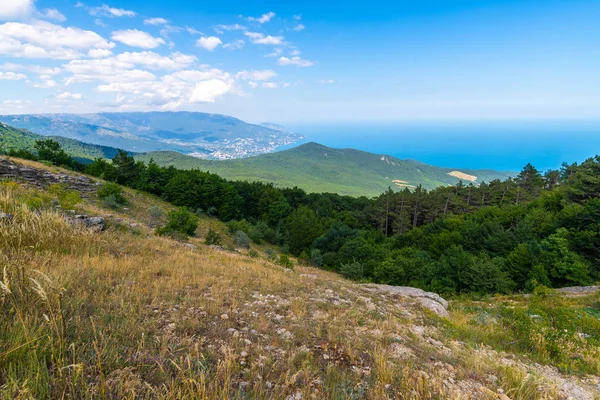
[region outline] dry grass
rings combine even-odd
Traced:
[[[142,226],[142,234],[133,234],[119,228],[96,234],[72,224],[47,205],[33,211],[27,204],[30,198],[43,195],[14,184],[1,184],[0,189],[0,211],[14,213],[13,221],[0,222],[0,314],[0,397],[19,399],[41,398],[172,399],[378,399],[501,398],[498,387],[520,399],[552,398],[556,391],[537,383],[523,385],[520,368],[500,369],[492,352],[477,355],[481,367],[474,368],[472,349],[449,340],[443,332],[444,323],[410,303],[368,293],[330,273],[297,266],[295,271],[286,270],[261,258],[249,258],[241,254],[210,249],[195,239],[198,250],[189,249],[174,241],[152,235],[152,230]],[[127,192],[131,203],[125,217],[144,223],[148,206],[161,203],[150,197]],[[109,213],[88,200],[78,207],[94,216]],[[209,225],[219,223],[205,219],[202,230]],[[317,279],[302,274],[317,274]]]

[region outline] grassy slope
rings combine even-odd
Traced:
[[[26,130],[19,129],[0,123],[0,148],[5,150],[14,149],[23,149],[32,151],[36,141],[50,138],[59,142],[64,150],[71,155],[77,158],[85,160],[92,160],[96,158],[112,158],[117,152],[116,148],[85,143],[78,140],[55,136],[45,136],[32,133]]]
[[[170,206],[150,196],[127,189],[128,210],[103,210],[95,199],[85,200],[76,211],[139,222],[133,230],[115,221],[105,233],[94,233],[70,224],[50,207],[35,212],[24,206],[31,198],[50,196],[12,183],[0,185],[0,211],[15,214],[12,223],[0,222],[1,269],[0,310],[0,396],[16,399],[43,398],[285,399],[289,398],[350,399],[430,399],[434,398],[529,399],[594,398],[593,384],[599,384],[600,358],[597,340],[597,321],[571,317],[573,313],[589,310],[598,315],[599,294],[574,299],[506,297],[481,301],[455,300],[451,305],[451,319],[445,322],[419,308],[410,300],[363,291],[361,287],[324,271],[297,266],[295,271],[284,270],[262,258],[249,258],[242,253],[218,251],[203,245],[201,239],[210,225],[223,229],[216,221],[203,220],[197,237],[191,240],[199,249],[189,249],[176,242],[154,236],[147,226],[152,204],[168,211]],[[552,363],[567,371],[592,374],[580,377],[559,372]],[[528,315],[535,312],[544,321],[538,324]],[[515,326],[515,311],[526,318]],[[29,162],[32,167],[55,169]]]
[[[459,180],[446,174],[454,169],[434,167],[412,160],[401,160],[386,156],[383,161],[381,155],[350,149],[333,149],[314,143],[309,143],[293,149],[249,158],[223,161],[203,160],[172,152],[155,152],[138,155],[138,159],[148,161],[152,158],[160,165],[167,166],[171,165],[186,169],[198,168],[212,172],[229,179],[270,182],[282,187],[290,187],[297,186],[311,192],[336,192],[341,194],[375,196],[385,191],[388,187],[397,188],[392,180],[405,180],[411,185],[422,185],[428,189],[450,184],[455,185]],[[460,170],[466,173],[478,176],[480,181],[488,182],[497,178],[505,179],[512,174],[487,170],[474,171],[470,170]]]

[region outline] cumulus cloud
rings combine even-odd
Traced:
[[[276,14],[273,12],[269,12],[259,17],[250,17],[246,18],[250,21],[253,21],[258,22],[261,24],[263,24],[270,21]]]
[[[81,100],[83,98],[82,94],[79,93],[63,92],[56,95],[56,101],[60,101]]]
[[[91,58],[103,58],[108,57],[112,55],[112,51],[107,49],[92,49],[88,51],[88,56]]]
[[[167,110],[176,109],[185,104],[204,103],[212,103],[225,94],[235,92],[235,81],[231,75],[218,69],[205,68],[197,70],[185,70],[166,75],[159,79],[134,82],[115,82],[98,86],[97,90],[101,93],[114,93],[123,98],[135,99],[136,103]]]
[[[257,32],[253,32],[247,31],[243,33],[250,38],[253,44],[277,45],[284,44],[284,37],[280,36],[273,36],[269,35],[265,36],[264,34]]]
[[[163,39],[154,37],[148,33],[135,29],[129,29],[127,30],[121,30],[113,32],[111,38],[114,40],[122,43],[132,47],[138,47],[146,49],[152,49],[166,43]]]
[[[282,66],[287,66],[294,65],[300,67],[309,67],[315,65],[315,62],[302,59],[297,56],[295,56],[291,58],[285,57],[280,57],[278,60],[278,64]]]
[[[159,17],[157,18],[152,18],[146,19],[144,20],[144,24],[149,25],[163,25],[168,23],[168,20]]]
[[[300,31],[305,29],[305,26],[303,24],[299,24],[297,25],[293,28],[291,29],[295,31]]]
[[[95,16],[119,17],[133,17],[137,15],[134,11],[127,10],[123,9],[110,7],[104,3],[102,6],[93,8],[90,9],[90,15]]]
[[[223,48],[233,50],[238,50],[243,48],[245,44],[245,41],[240,39],[223,45]]]
[[[37,21],[31,24],[27,24],[15,22],[10,22],[0,25],[0,54],[10,55],[14,57],[35,58],[72,59],[82,56],[82,51],[92,48],[107,49],[114,47],[114,43],[109,42],[95,32],[71,27],[66,28],[44,21]]]
[[[187,32],[193,35],[200,35],[203,33],[199,31],[192,27],[190,27],[186,26],[185,28]]]
[[[271,89],[275,89],[277,88],[277,84],[272,82],[266,82],[262,84],[263,89],[264,88]]]
[[[239,72],[235,75],[236,79],[248,80],[257,81],[266,81],[278,75],[275,71],[269,70],[253,70],[251,71],[245,70]]]
[[[55,20],[61,22],[62,22],[66,21],[66,17],[60,12],[57,9],[53,8],[48,8],[50,9],[46,9],[42,12],[39,12],[38,15],[43,18]]]
[[[252,88],[254,89],[258,87],[258,83],[251,81],[247,83],[249,84],[248,85]]]
[[[1,72],[0,73],[0,80],[21,80],[26,79],[28,78],[24,74],[16,73],[10,71],[5,73]]]
[[[24,17],[30,14],[34,7],[33,0],[4,0],[0,2],[0,20],[7,20]]]
[[[213,79],[197,83],[193,90],[189,100],[190,103],[214,103],[216,99],[220,97],[229,92],[232,88],[232,84],[218,79]]]
[[[64,80],[67,85],[77,83],[99,81],[110,83],[116,82],[123,83],[146,81],[153,81],[157,78],[153,73],[139,68],[140,67],[156,70],[181,70],[193,64],[196,60],[195,56],[178,53],[173,53],[167,57],[148,51],[143,52],[127,52],[106,58],[90,60],[74,60],[63,66],[64,70],[72,75]]]
[[[294,51],[293,49],[290,53],[290,55],[295,56],[299,56],[301,53],[302,52],[296,49]]]
[[[217,48],[217,47],[223,43],[220,38],[213,36],[209,36],[211,37],[202,37],[196,42],[197,46],[201,47],[207,50],[212,51]]]

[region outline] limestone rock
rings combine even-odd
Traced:
[[[437,294],[436,293],[428,292],[418,288],[377,284],[365,284],[367,285],[362,285],[365,290],[372,292],[376,292],[385,293],[394,296],[415,298],[420,302],[422,306],[432,311],[438,315],[445,318],[449,317],[447,310],[448,305],[447,301]]]

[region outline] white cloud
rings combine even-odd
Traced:
[[[248,80],[257,81],[266,81],[278,75],[275,71],[269,70],[253,70],[251,71],[245,70],[239,72],[235,75],[236,79]]]
[[[107,49],[90,49],[88,52],[88,56],[91,58],[103,58],[108,57],[112,55],[112,51]]]
[[[127,52],[117,55],[114,59],[116,62],[121,63],[120,66],[126,68],[132,68],[136,65],[141,65],[153,69],[162,69],[173,70],[185,68],[197,61],[195,56],[178,53],[172,53],[169,57],[165,57],[153,52],[146,51],[144,52]]]
[[[129,17],[133,17],[138,14],[133,11],[122,9],[110,7],[104,3],[102,6],[90,9],[90,15],[95,16],[119,17],[123,17],[125,16]]]
[[[278,60],[278,64],[282,66],[286,66],[293,65],[300,67],[309,67],[315,65],[315,62],[301,59],[300,57],[296,56],[295,56],[291,58],[285,57],[280,57]]]
[[[279,45],[284,44],[284,37],[280,36],[273,36],[269,35],[265,36],[264,34],[257,32],[250,32],[248,31],[243,33],[250,38],[253,44]]]
[[[155,48],[166,42],[161,38],[157,38],[152,36],[146,32],[140,31],[136,29],[130,29],[124,30],[114,31],[111,36],[113,40],[118,41],[129,46],[134,47],[138,47],[146,49],[150,49]]]
[[[92,48],[107,49],[114,47],[114,43],[109,42],[94,32],[70,27],[66,28],[44,21],[36,21],[31,24],[27,24],[15,22],[10,22],[0,25],[0,54],[10,55],[14,57],[35,58],[73,59],[82,55],[81,51]]]
[[[27,65],[11,63],[6,63],[1,65],[0,66],[0,70],[24,70],[32,72],[40,75],[47,76],[59,74],[62,70],[60,68],[50,67],[46,67],[34,65]]]
[[[287,83],[283,83],[282,86],[283,88],[287,88],[291,85],[290,84],[286,82]]]
[[[275,89],[277,88],[277,84],[272,82],[266,82],[261,86],[264,88],[271,89]]]
[[[24,17],[30,14],[34,7],[34,0],[2,0],[0,3],[0,20],[7,20]]]
[[[223,48],[233,50],[238,50],[243,48],[245,44],[245,41],[240,39],[238,40],[233,41],[235,42],[228,43],[224,45],[223,44]]]
[[[294,15],[293,18],[294,20],[298,20],[298,21],[302,19],[302,16],[300,15]]]
[[[246,27],[242,25],[238,24],[226,25],[222,24],[215,26],[215,30],[228,31],[246,30]]]
[[[232,84],[221,80],[215,79],[210,80],[197,83],[193,90],[189,100],[190,103],[214,103],[216,99],[231,91],[232,87]]]
[[[202,37],[196,42],[197,46],[201,47],[207,50],[212,51],[217,48],[217,47],[223,43],[220,38],[213,36],[209,36],[211,37]]]
[[[305,26],[303,24],[299,24],[297,25],[293,28],[291,29],[295,31],[300,31],[305,29]]]
[[[146,19],[144,20],[144,24],[149,25],[163,25],[168,23],[168,20],[159,17],[157,18],[152,18]]]
[[[296,49],[292,51],[291,50],[290,55],[295,56],[299,56],[301,53],[301,51],[300,51]]]
[[[186,26],[185,28],[187,32],[193,35],[201,35],[202,33],[194,28]]]
[[[335,81],[330,79],[328,80],[319,80],[318,83],[325,84],[333,84],[334,82]]]
[[[82,94],[79,93],[63,92],[56,95],[56,100],[59,101],[79,100],[83,98]]]
[[[44,18],[49,19],[55,20],[61,22],[62,22],[66,21],[66,17],[60,12],[57,9],[53,8],[48,8],[50,9],[46,9],[42,12],[39,12],[38,15]]]
[[[258,87],[258,83],[251,81],[247,83],[249,84],[248,85],[252,88],[254,89]]]
[[[250,21],[253,21],[258,22],[262,24],[270,21],[276,14],[273,12],[269,12],[265,14],[264,14],[260,17],[250,17],[246,18]]]
[[[282,49],[278,48],[275,48],[273,52],[265,55],[265,57],[277,57],[281,55],[282,53]]]
[[[29,86],[34,87],[32,88],[49,89],[54,88],[58,86],[58,84],[53,80],[49,79],[38,82],[28,82]]]
[[[19,80],[28,79],[26,78],[28,77],[23,74],[11,72],[4,72],[6,73],[0,72],[0,80]]]

